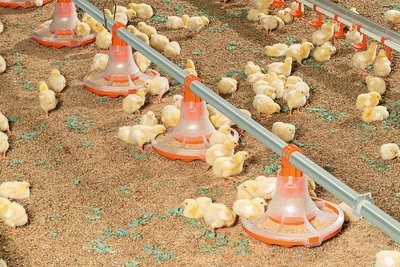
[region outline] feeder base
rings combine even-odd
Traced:
[[[347,37],[345,36],[347,35],[343,32],[338,32],[340,31],[334,33],[334,38],[339,39]]]
[[[321,28],[323,24],[323,21],[315,20],[313,21],[309,21],[309,25],[312,27],[317,28]]]
[[[81,38],[78,37],[74,34],[67,35],[63,35],[55,33],[51,33],[50,28],[51,20],[47,21],[33,31],[32,38],[38,43],[47,47],[56,47],[54,48],[71,47],[69,48],[75,47],[84,46],[91,43],[95,41],[96,38],[94,34],[89,34],[88,36]]]
[[[363,42],[356,42],[358,43],[354,43],[353,42],[352,47],[355,49],[359,51],[366,50],[367,48],[367,44]]]
[[[285,4],[286,3],[282,0],[274,0],[272,4],[275,8],[282,8]]]
[[[4,1],[0,1],[0,7],[7,7],[15,9],[18,8],[23,8],[40,7],[35,5],[34,1],[12,1],[2,0]],[[52,1],[50,0],[43,0],[43,5],[47,4],[48,3]]]

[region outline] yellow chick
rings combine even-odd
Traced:
[[[137,25],[137,29],[141,32],[146,34],[149,38],[150,37],[155,34],[157,34],[157,31],[155,27],[148,25],[144,22],[139,22]]]
[[[103,31],[107,31],[106,29],[101,23],[89,16],[88,16],[86,21],[82,21],[88,24],[93,32],[97,34],[103,32]]]
[[[119,13],[125,13],[128,9],[126,7],[119,5],[116,6],[116,11],[114,12]]]
[[[178,94],[177,94],[173,96],[173,101],[174,101],[173,105],[179,109],[181,109],[181,105],[183,98],[183,96]]]
[[[233,157],[235,148],[238,144],[236,140],[230,139],[223,144],[216,144],[207,149],[205,159],[209,166],[213,166],[214,161],[218,158],[225,157]]]
[[[276,98],[276,90],[274,87],[270,86],[270,84],[264,81],[257,81],[253,86],[253,90],[256,95],[260,94],[264,94],[274,99]]]
[[[12,202],[5,198],[1,197],[0,198],[0,219],[2,219],[5,224],[11,227],[23,226],[24,225],[28,222],[28,217],[25,208],[21,205],[15,202]]]
[[[210,227],[213,232],[216,228],[228,227],[232,226],[235,222],[236,220],[236,214],[230,209],[225,205],[221,203],[212,203],[212,204],[208,206],[204,215],[204,220]]]
[[[262,80],[267,82],[270,83],[276,80],[279,80],[282,75],[278,76],[275,72],[273,72],[265,74]]]
[[[50,90],[49,89],[47,85],[44,81],[40,81],[42,82],[39,82],[39,103],[41,108],[45,113],[47,118],[49,118],[48,112],[56,108],[58,102],[55,95],[55,92]]]
[[[382,121],[387,118],[389,117],[389,112],[388,112],[386,107],[384,106],[375,106],[373,107],[369,106],[364,108],[362,114],[362,120],[367,123],[373,122],[376,121]]]
[[[2,155],[2,159],[7,159],[6,154],[7,150],[9,149],[9,145],[8,136],[2,132],[0,132],[0,154]]]
[[[351,28],[346,34],[345,42],[350,43],[355,43],[360,42],[362,41],[362,37],[361,33],[356,30],[357,29]]]
[[[224,77],[218,82],[217,87],[217,89],[219,94],[230,94],[234,93],[237,89],[237,80],[228,77]]]
[[[198,197],[200,198],[192,199],[186,199],[182,204],[183,208],[184,208],[183,212],[183,216],[187,218],[196,219],[198,219],[203,218],[205,213],[208,208],[212,203],[211,199],[207,197]]]
[[[290,76],[292,68],[292,64],[293,60],[292,57],[287,57],[284,62],[275,62],[268,65],[268,73],[272,73],[273,72],[277,74],[278,75],[283,75],[287,77]]]
[[[9,136],[10,134],[11,136],[11,133],[8,120],[6,116],[1,112],[0,113],[0,132],[7,132]]]
[[[131,20],[132,20],[137,17],[137,15],[136,11],[132,10],[133,9],[129,9],[124,13],[127,15],[128,21]]]
[[[252,9],[249,10],[247,15],[247,19],[251,21],[259,21],[262,17],[266,15],[267,14],[262,13],[260,10],[252,8]]]
[[[129,138],[131,130],[131,127],[129,126],[123,126],[118,129],[117,136],[118,139],[127,143],[130,143],[130,138]]]
[[[175,95],[173,98],[175,102],[173,105],[166,105],[163,109],[161,117],[161,120],[166,128],[174,127],[178,124],[180,117],[180,109],[182,97],[181,95]]]
[[[95,43],[98,48],[104,50],[109,49],[110,46],[112,41],[112,34],[105,29],[103,31],[96,34],[96,39]]]
[[[74,30],[75,34],[79,37],[84,37],[88,36],[91,32],[91,28],[88,23],[77,21],[79,22],[76,22]]]
[[[288,142],[292,141],[294,139],[295,131],[295,126],[291,124],[287,123],[279,122],[275,122],[272,127],[272,128],[271,132],[283,140],[283,141]]]
[[[137,17],[141,20],[146,20],[151,18],[154,14],[153,8],[150,5],[143,3],[138,4],[134,3],[130,3],[128,6],[129,9],[132,9],[136,11]]]
[[[91,72],[94,71],[101,71],[105,69],[108,63],[109,57],[109,55],[100,53],[97,53],[93,58],[90,67],[89,71]]]
[[[356,217],[353,210],[350,206],[343,202],[339,204],[339,207],[343,210],[344,214],[344,221],[347,222],[356,222],[360,220],[361,218]]]
[[[162,52],[169,43],[170,42],[168,38],[164,35],[159,34],[155,34],[151,36],[150,41],[150,45],[155,49],[158,51]]]
[[[248,180],[239,185],[237,189],[237,199],[251,199],[259,197],[263,199],[271,199],[275,191],[276,187],[277,178],[275,177],[271,177],[259,176],[254,180]]]
[[[5,182],[1,184],[0,185],[0,197],[3,197],[11,199],[19,199],[17,200],[28,198],[30,195],[30,189],[29,191],[30,184],[27,182]]]
[[[260,20],[260,22],[262,26],[266,32],[266,34],[268,34],[273,30],[278,30],[282,29],[285,25],[284,21],[280,18],[278,16],[268,15],[264,15]]]
[[[189,59],[187,59],[186,66],[186,68],[184,70],[186,73],[191,74],[195,76],[197,76],[196,68],[194,63],[193,60]]]
[[[219,144],[223,144],[227,141],[232,139],[233,138],[231,132],[232,132],[232,128],[231,127],[227,125],[222,125],[217,131],[213,133],[209,139],[209,143],[213,146]]]
[[[263,92],[265,87],[268,86],[270,86],[270,83],[264,80],[260,80],[258,81],[253,84],[252,85],[253,93],[254,91],[257,95],[258,94]]]
[[[66,80],[64,76],[62,75],[58,69],[53,69],[51,72],[51,73],[47,80],[47,83],[50,89],[57,93],[60,93],[66,86]]]
[[[287,101],[289,93],[292,91],[298,90],[300,89],[304,90],[306,94],[306,98],[308,99],[310,94],[310,88],[306,82],[302,81],[301,81],[294,84],[287,84],[283,97],[284,100]]]
[[[304,107],[307,101],[307,92],[304,88],[300,88],[289,92],[287,96],[287,104],[291,114],[293,109],[298,108]]]
[[[269,12],[270,6],[272,5],[273,1],[274,0],[253,0],[253,8],[257,9],[266,14],[270,13]]]
[[[148,35],[139,31],[136,27],[132,25],[128,25],[127,29],[134,35],[137,37],[146,44],[149,45],[150,45],[150,39]]]
[[[268,96],[263,94],[260,94],[255,96],[252,105],[253,103],[253,106],[258,112],[263,113],[269,115],[276,113],[280,111],[280,107],[279,104],[275,103],[272,98]]]
[[[184,24],[182,18],[175,16],[169,16],[168,15],[166,24],[167,28],[171,29],[176,30],[184,28]]]
[[[231,157],[221,157],[216,159],[213,163],[213,165],[212,170],[214,175],[218,177],[223,177],[229,179],[234,180],[231,176],[239,174],[242,172],[243,168],[244,161],[249,157],[248,153],[244,151],[239,151]]]
[[[145,126],[146,125],[133,125],[131,129],[129,139],[130,137],[130,143],[137,145],[137,149],[141,151],[142,153],[144,152],[143,147],[143,145],[150,142],[160,134],[165,133],[166,129],[164,125]]]
[[[224,115],[218,111],[214,114],[210,115],[210,120],[212,123],[216,128],[220,128],[223,126],[233,126],[234,124],[234,122],[232,121]]]
[[[6,69],[6,62],[4,58],[0,55],[0,73],[4,73]]]
[[[164,51],[163,51],[165,56],[168,58],[174,58],[181,54],[181,48],[178,42],[174,41],[173,41],[171,42],[165,46]]]
[[[298,62],[296,63],[302,64],[302,60],[308,57],[309,57],[311,51],[314,47],[315,46],[311,43],[306,41],[300,44],[293,44],[287,49],[286,53],[286,57],[290,57],[295,60]],[[289,73],[290,74],[286,76],[288,76],[291,74]]]
[[[386,88],[386,84],[384,80],[382,78],[370,76],[366,76],[365,80],[368,88],[369,92],[376,92],[382,95],[385,93]]]
[[[277,80],[275,80],[269,83],[269,85],[275,89],[276,97],[278,99],[284,98],[283,97],[285,89],[284,86],[284,81],[279,79]]]
[[[285,88],[287,88],[291,85],[296,84],[303,81],[304,80],[300,77],[296,76],[292,75],[294,76],[289,76],[285,81]]]
[[[322,26],[321,29],[318,30],[312,33],[311,41],[313,44],[318,46],[323,44],[324,42],[329,41],[333,38],[335,26],[335,21],[330,20]]]
[[[330,47],[325,47],[319,46],[321,47],[318,47],[314,50],[312,55],[315,60],[319,62],[322,62],[330,60],[332,55],[333,55],[335,51]]]
[[[254,219],[262,215],[265,211],[265,207],[266,203],[264,199],[259,197],[251,200],[247,199],[239,199],[234,202],[233,207],[233,212],[238,215],[246,217],[248,219]]]
[[[148,58],[144,56],[140,53],[139,52],[135,52],[133,55],[134,59],[135,62],[141,72],[145,72],[151,64],[151,62]]]
[[[91,19],[93,18],[87,13],[84,13],[82,17],[81,21],[86,23]]]
[[[246,80],[249,84],[253,84],[258,81],[262,80],[265,76],[265,73],[264,75],[261,71],[259,72],[248,75],[247,79]]]
[[[375,267],[396,267],[400,266],[400,252],[395,250],[383,250],[379,252],[378,252],[375,257],[376,259],[375,263]]]
[[[128,17],[126,13],[116,13],[115,16],[115,21],[120,23],[124,25],[127,25],[128,21]]]
[[[378,105],[380,100],[381,100],[381,96],[379,93],[375,92],[369,92],[371,93],[361,94],[357,97],[356,104],[357,109],[362,110],[366,107],[373,107]]]
[[[1,21],[0,19],[0,32],[1,34],[4,30],[4,26],[2,22]]]
[[[285,56],[288,49],[288,45],[287,45],[283,43],[278,43],[271,46],[265,46],[265,50],[267,55],[271,57],[280,57]]]
[[[385,77],[389,75],[391,71],[391,61],[387,58],[386,53],[384,49],[380,49],[378,55],[374,64],[373,70],[374,74],[381,77]]]
[[[7,267],[7,266],[6,262],[2,259],[0,259],[0,267]],[[1,30],[0,32],[1,34]]]
[[[169,90],[169,82],[167,78],[163,77],[157,77],[159,78],[155,78],[152,80],[147,80],[144,85],[146,89],[150,92],[151,95],[157,95],[158,97],[158,103],[161,103],[161,99],[165,93]]]
[[[315,190],[316,190],[316,184],[311,178],[306,175],[305,176],[307,180],[308,186],[308,191],[310,196],[313,197],[317,197]]]
[[[400,11],[396,10],[389,10],[385,12],[384,17],[384,21],[389,23],[393,25],[392,26],[396,24],[400,24]]]
[[[337,51],[336,47],[329,41],[327,41],[323,43],[320,47],[325,48],[329,47],[331,48],[333,52],[332,51],[332,56],[334,53],[335,55]]]
[[[260,66],[255,64],[254,62],[250,61],[248,61],[245,67],[244,72],[247,76],[252,75],[250,74],[261,73],[261,68]]]
[[[380,148],[380,154],[382,159],[385,160],[392,160],[400,156],[400,150],[398,145],[394,143],[389,143],[387,144],[383,144]]]
[[[156,117],[154,112],[150,111],[146,112],[141,118],[140,123],[142,125],[150,126],[154,126],[158,124],[158,121]]]
[[[296,1],[295,1],[291,3],[290,6],[291,11],[295,11],[298,10],[299,6],[301,3]],[[304,5],[301,5],[301,11],[304,12]]]
[[[122,103],[122,107],[123,111],[129,115],[137,111],[144,105],[145,101],[146,94],[148,89],[142,88],[138,90],[136,94],[131,94],[124,98]]]
[[[197,34],[209,24],[209,19],[204,16],[196,16],[190,17],[186,14],[182,16],[182,18],[183,22],[186,29],[193,34]]]
[[[278,18],[279,17],[283,20],[285,24],[289,24],[289,23],[293,22],[293,15],[292,17],[290,13],[293,11],[289,8],[284,8],[286,9],[279,10],[277,14]]]
[[[373,64],[376,58],[377,43],[376,42],[372,42],[366,51],[359,52],[353,55],[352,60],[352,64],[355,68],[364,69]]]

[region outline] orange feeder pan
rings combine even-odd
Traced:
[[[362,41],[360,42],[354,43],[353,42],[352,47],[359,51],[366,50],[368,46],[367,43],[367,36],[364,34],[362,34]],[[358,31],[360,32],[361,27],[359,26],[353,25],[353,29],[354,28]]]
[[[304,5],[300,2],[296,1],[298,4],[298,9],[294,11],[293,10],[290,14],[292,15],[290,16],[296,17],[300,17],[304,15],[303,6]]]
[[[159,154],[173,160],[179,159],[188,162],[195,160],[204,160],[206,151],[210,146],[208,141],[212,134],[216,131],[209,119],[209,115],[206,107],[206,103],[199,97],[190,91],[190,83],[200,79],[193,75],[186,76],[184,87],[184,97],[181,104],[181,108],[180,119],[176,127],[170,131],[170,133],[165,136],[152,140],[153,149]],[[231,135],[237,140],[239,138],[238,133],[233,129]],[[195,145],[199,148],[194,149],[187,148],[187,145]],[[171,145],[175,142],[180,145],[175,146]]]
[[[318,13],[318,18],[316,20],[310,21],[309,20],[309,25],[315,28],[319,28],[322,27],[323,24],[322,13],[317,11],[317,6],[315,5],[313,5],[313,9]]]
[[[281,8],[285,5],[285,1],[283,0],[274,0],[272,4],[275,8]]]
[[[0,1],[0,7],[7,7],[16,9],[17,8],[25,8],[40,7],[35,4],[34,1],[15,0],[6,1],[4,0],[2,1]],[[43,0],[43,5],[47,4],[48,3],[52,1],[50,0]]]
[[[84,46],[95,41],[95,34],[90,34],[85,37],[77,37],[74,32],[75,23],[79,21],[77,15],[75,5],[71,0],[57,0],[56,3],[55,12],[53,20],[47,21],[33,31],[32,38],[38,43],[45,46],[49,47],[51,46],[56,48],[67,47],[75,47]]]
[[[160,76],[159,73],[153,70],[149,69],[144,73],[141,72],[134,61],[132,55],[132,48],[125,42],[120,39],[117,35],[118,30],[122,27],[126,27],[120,23],[115,23],[113,27],[112,44],[109,53],[109,60],[104,71],[94,71],[85,76],[84,81],[84,85],[87,90],[93,93],[103,96],[108,96],[114,98],[120,96],[124,96],[136,93],[137,89],[142,88],[146,80],[153,79]]]
[[[241,217],[244,231],[254,238],[268,244],[280,245],[284,247],[290,247],[300,245],[310,247],[321,245],[324,241],[335,236],[341,230],[344,220],[344,212],[336,205],[321,199],[315,198],[311,198],[308,193],[307,179],[300,171],[290,164],[289,160],[292,153],[303,151],[294,145],[288,145],[283,149],[282,158],[282,167],[278,173],[276,191],[264,214],[257,218],[251,220]],[[324,227],[318,230],[312,223],[317,222],[323,223]],[[302,231],[296,233],[300,226]],[[328,208],[331,212],[323,211]],[[260,225],[267,225],[261,229]]]

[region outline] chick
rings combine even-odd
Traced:
[[[127,29],[134,35],[137,37],[146,44],[149,45],[150,45],[150,39],[148,35],[138,30],[135,26],[131,25],[128,25]]]
[[[251,200],[247,199],[239,199],[234,202],[233,206],[233,210],[235,214],[246,217],[248,219],[254,219],[262,215],[265,211],[265,207],[266,203],[264,199],[259,197]]]
[[[104,50],[109,49],[109,48],[111,44],[112,38],[112,34],[105,29],[103,31],[96,34],[96,39],[95,43],[98,48]]]
[[[233,139],[229,139],[223,144],[216,144],[207,149],[205,159],[209,166],[209,167],[213,166],[214,161],[218,158],[225,157],[232,157],[234,154],[234,150],[237,145],[238,145],[237,141]]]
[[[367,68],[368,66],[373,64],[376,58],[377,43],[376,42],[372,42],[366,51],[359,52],[353,55],[352,60],[352,65],[356,68],[363,69],[363,70]]]
[[[220,128],[223,126],[233,126],[234,124],[234,122],[230,120],[230,119],[220,112],[216,110],[215,109],[215,113],[210,115],[210,117],[209,117],[211,122],[216,128]],[[210,110],[210,108],[211,107],[207,106],[208,110]]]
[[[144,85],[146,89],[150,92],[151,95],[157,95],[158,97],[158,103],[161,103],[161,99],[164,94],[169,90],[169,82],[167,78],[163,77],[157,77],[159,78],[155,78],[152,80],[147,80]]]
[[[0,55],[0,73],[4,73],[6,69],[6,62],[4,58]]]
[[[173,98],[174,102],[173,105],[179,109],[181,109],[181,105],[183,98],[183,96],[178,94],[174,95]]]
[[[141,88],[135,93],[137,94],[131,94],[124,98],[122,103],[122,107],[123,111],[129,115],[137,111],[143,106],[145,102],[145,98],[147,91],[145,88]]]
[[[143,146],[145,144],[150,142],[160,134],[164,133],[166,130],[165,126],[161,125],[150,126],[140,125],[133,125],[131,129],[129,139],[130,139],[130,143],[137,145],[137,149],[144,153]]]
[[[385,12],[384,17],[384,21],[390,23],[393,27],[396,24],[400,24],[400,11],[396,10],[389,10]]]
[[[164,51],[163,51],[165,56],[168,58],[174,58],[181,54],[181,48],[178,42],[174,41],[173,41],[171,42],[165,46]]]
[[[306,95],[305,95],[308,100],[310,93],[310,88],[306,82],[302,81],[301,81],[294,84],[287,84],[285,88],[285,92],[284,93],[283,98],[286,102],[288,100],[288,96],[290,92],[301,89],[305,91]]]
[[[190,17],[186,14],[182,16],[183,24],[184,22],[184,27],[193,35],[197,34],[203,29],[207,26],[208,26],[209,22],[208,18],[207,18],[203,16],[196,16]]]
[[[0,197],[3,197],[11,199],[19,199],[17,200],[28,198],[30,195],[30,189],[29,191],[30,184],[27,182],[5,182],[1,184],[0,185]]]
[[[386,84],[384,80],[382,78],[370,76],[366,76],[365,80],[368,88],[369,93],[370,92],[376,92],[382,95],[385,93],[386,88]]]
[[[175,16],[169,16],[168,15],[166,24],[167,28],[171,29],[176,30],[184,28],[184,24],[182,18]]]
[[[11,133],[8,120],[6,116],[1,112],[0,113],[0,132],[7,132],[8,135],[11,135]]]
[[[314,46],[312,43],[308,42],[304,42],[300,44],[293,44],[287,49],[286,53],[286,57],[290,57],[295,60],[300,64],[302,64],[302,60],[308,57],[311,51],[314,47]]]
[[[285,56],[288,49],[288,45],[287,45],[283,43],[278,43],[271,46],[265,46],[265,50],[267,55],[271,57],[280,57]]]
[[[118,139],[127,143],[131,143],[130,140],[129,135],[130,137],[131,127],[129,126],[123,126],[118,129],[117,136]]]
[[[267,14],[262,13],[260,10],[256,9],[255,10],[254,8],[249,10],[247,15],[247,19],[251,21],[259,21],[262,17],[266,15]]]
[[[360,218],[358,218],[354,215],[354,211],[353,210],[350,206],[343,202],[339,204],[339,207],[343,210],[344,214],[344,221],[347,222],[356,222],[360,220]]]
[[[324,42],[329,41],[333,38],[335,25],[336,24],[335,21],[330,20],[321,27],[322,28],[312,33],[311,41],[313,44],[318,46],[323,44]]]
[[[362,37],[361,33],[354,28],[351,28],[346,34],[345,42],[350,43],[357,43],[362,41]]]
[[[128,21],[131,20],[132,20],[137,17],[137,15],[136,11],[132,10],[133,9],[129,9],[124,13],[127,15]]]
[[[212,203],[211,199],[207,197],[200,197],[196,199],[187,199],[181,204],[184,208],[183,212],[183,216],[187,218],[198,219],[203,218],[205,213],[208,208]]]
[[[394,143],[389,143],[387,144],[383,144],[380,148],[380,154],[382,159],[385,160],[392,160],[396,158],[396,157],[400,157],[400,150],[398,145]]]
[[[155,112],[149,111],[141,117],[140,124],[143,125],[150,126],[154,126],[158,124],[158,121],[154,113]]]
[[[280,107],[279,104],[275,103],[272,98],[268,96],[263,94],[260,94],[255,96],[253,102],[252,101],[253,106],[258,112],[263,113],[268,115],[268,116],[274,113],[276,113],[280,111]]]
[[[91,72],[94,71],[101,71],[105,69],[108,63],[109,57],[109,55],[100,53],[97,53],[93,58],[89,71]]]
[[[319,62],[322,62],[330,60],[331,56],[334,54],[335,50],[331,47],[325,47],[319,46],[321,47],[318,47],[314,50],[312,55],[315,60]]]
[[[144,56],[140,53],[139,52],[135,52],[133,55],[134,59],[135,62],[141,72],[145,72],[148,68],[150,66],[151,62],[148,58]]]
[[[228,77],[224,77],[218,82],[217,87],[217,89],[219,94],[230,94],[234,93],[237,89],[237,80]]]
[[[6,154],[7,150],[9,149],[9,145],[8,136],[2,132],[0,132],[0,154],[2,155],[2,159],[7,159]]]
[[[368,123],[376,121],[381,121],[389,117],[389,112],[388,112],[386,107],[384,106],[376,106],[372,107],[370,106],[364,108],[362,114],[362,120],[367,123]]]
[[[270,87],[270,83],[264,80],[260,80],[258,81],[253,84],[252,83],[252,88],[254,93],[257,94],[263,93],[264,90],[266,86]]]
[[[153,8],[150,5],[143,3],[138,4],[134,3],[130,3],[128,6],[129,9],[131,9],[135,10],[136,13],[138,18],[141,20],[146,20],[151,18],[154,14]]]
[[[287,104],[291,114],[293,109],[298,108],[304,107],[307,101],[307,92],[304,88],[300,88],[289,92],[287,96]]]
[[[257,9],[266,14],[270,13],[269,12],[270,6],[272,5],[273,1],[274,0],[253,0],[253,8]]]
[[[2,259],[0,259],[0,267],[7,267],[7,266],[6,262]],[[0,23],[1,25],[1,21]],[[1,30],[1,27],[0,29]],[[1,31],[0,32],[1,34]]]
[[[288,142],[292,141],[294,139],[295,131],[295,126],[291,124],[287,123],[279,122],[275,122],[272,127],[272,128],[271,132],[283,140],[283,141]]]
[[[0,32],[1,34],[4,30],[4,26],[2,22],[1,21],[0,19]]]
[[[7,199],[2,197],[0,197],[0,219],[2,219],[5,224],[11,227],[23,226],[24,225],[28,222],[28,217],[25,208],[21,205],[15,202],[11,202]]]
[[[256,95],[261,94],[263,94],[270,97],[271,99],[275,99],[276,97],[276,89],[268,84],[269,83],[263,82],[265,83],[260,83],[260,80],[255,88],[254,86],[253,92],[254,91]]]
[[[48,112],[56,108],[58,102],[56,98],[55,93],[54,91],[49,90],[48,86],[44,81],[40,81],[42,82],[39,82],[39,101],[41,109],[45,112],[46,118],[49,118]]]
[[[170,42],[168,38],[164,35],[158,34],[153,34],[155,35],[151,35],[150,41],[150,45],[155,49],[158,51],[162,52],[169,43]]]
[[[175,105],[168,105],[164,106],[161,117],[161,120],[166,128],[174,127],[178,124],[180,117],[180,108],[181,96],[179,95],[175,95],[173,99],[177,102],[179,101],[179,105],[178,107],[178,103],[174,104]]]
[[[279,75],[281,74],[287,77],[290,76],[292,68],[292,64],[293,60],[291,57],[287,57],[284,62],[275,62],[268,65],[268,73],[272,73],[273,72]]]
[[[282,29],[285,25],[284,21],[279,17],[278,16],[266,15],[260,19],[260,22],[262,26],[266,32],[267,36],[272,30],[278,30]]]
[[[294,76],[289,76],[285,81],[285,88],[287,88],[292,85],[296,84],[303,81],[304,80],[300,77],[296,76],[292,75]]]
[[[144,22],[139,22],[137,25],[137,29],[141,32],[146,34],[149,38],[150,37],[155,34],[157,34],[157,31],[155,27],[148,25]]]
[[[246,80],[248,83],[253,84],[258,81],[262,80],[265,76],[265,73],[264,75],[261,71],[259,72],[248,75],[247,79]]]
[[[252,74],[259,73],[261,73],[261,68],[260,66],[255,64],[254,62],[250,61],[248,61],[245,67],[244,73],[248,76]]]
[[[271,177],[259,176],[254,180],[248,180],[239,185],[238,189],[237,190],[237,199],[251,199],[259,197],[263,199],[271,199],[275,191],[276,187],[277,179],[276,177]]]
[[[332,55],[335,54],[336,54],[337,50],[335,46],[329,41],[327,41],[323,43],[320,47],[325,48],[330,47],[332,50]]]
[[[107,31],[105,27],[99,22],[88,15],[85,19],[85,22],[83,19],[82,21],[88,24],[93,32],[97,34],[102,32]]]
[[[248,153],[244,151],[239,151],[231,157],[221,157],[216,159],[213,163],[213,165],[212,170],[214,175],[218,177],[223,177],[227,179],[234,180],[231,176],[239,174],[242,172],[243,168],[244,161],[249,157]]]
[[[379,252],[378,252],[375,257],[376,258],[375,262],[375,266],[378,267],[396,267],[400,266],[400,252],[395,250],[383,250]]]
[[[187,59],[186,66],[186,68],[184,70],[186,73],[191,74],[195,76],[197,76],[196,68],[194,63],[193,60],[189,59]]]
[[[295,1],[291,3],[290,6],[291,11],[295,11],[299,9],[299,5],[302,3]],[[301,5],[301,12],[304,12],[304,5]]]
[[[293,17],[290,13],[293,11],[289,8],[284,8],[286,9],[279,10],[277,14],[278,18],[279,17],[283,20],[285,24],[289,24],[289,23],[293,22]]]
[[[51,72],[51,73],[47,80],[47,83],[50,89],[57,93],[60,93],[66,86],[66,80],[64,76],[62,75],[58,69],[53,69]]]
[[[119,5],[116,6],[116,11],[114,12],[119,13],[123,13],[127,12],[128,9],[126,7]]]
[[[116,13],[115,16],[115,21],[120,23],[124,25],[127,25],[128,21],[128,17],[126,13]]]
[[[84,37],[88,36],[91,32],[91,28],[90,28],[89,24],[88,24],[84,22],[77,21],[75,25],[74,31],[75,33],[78,37]]]
[[[214,203],[210,205],[209,205],[204,215],[204,219],[205,221],[210,227],[213,232],[216,228],[229,227],[233,225],[235,223],[236,219],[236,214],[230,209],[223,204],[221,203]]]
[[[375,92],[369,92],[371,93],[361,94],[357,97],[356,104],[357,109],[362,110],[366,107],[373,107],[378,105],[380,100],[381,100],[381,96],[379,93]]]
[[[387,58],[386,53],[384,49],[380,49],[378,55],[374,64],[373,70],[374,74],[381,77],[385,77],[389,75],[391,71],[391,61]]]
[[[233,138],[231,132],[232,132],[232,128],[231,127],[227,125],[222,125],[217,131],[212,134],[209,140],[209,143],[213,146],[217,144],[223,144],[227,141],[232,139]]]

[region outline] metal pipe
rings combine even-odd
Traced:
[[[358,215],[362,215],[376,225],[398,243],[400,243],[400,223],[391,217],[373,204],[369,194],[359,194],[302,154],[297,152],[290,157],[290,163],[303,172],[314,179],[319,184],[334,195],[352,207]],[[249,118],[238,109],[228,102],[216,94],[210,89],[198,81],[193,81],[190,87],[191,91],[203,99],[241,127],[277,154],[281,156],[282,150],[287,144],[255,121]],[[188,74],[169,60],[152,48],[144,43],[138,38],[130,33],[127,29],[122,28],[116,33],[119,37],[141,53],[168,74],[179,82],[183,84],[185,78]],[[90,15],[100,22],[104,22],[102,12],[85,0],[74,0],[75,4],[81,8]],[[112,29],[112,25],[116,22],[110,19],[107,19],[107,28]]]

